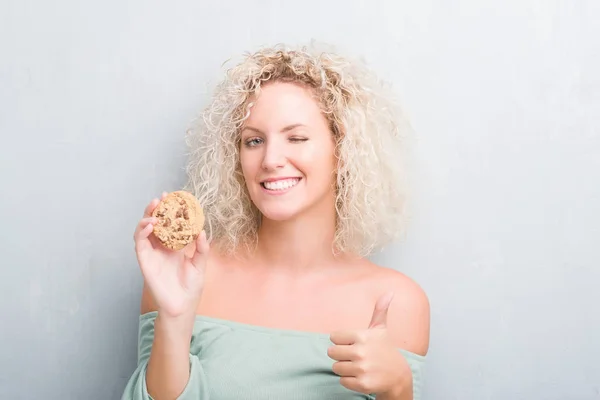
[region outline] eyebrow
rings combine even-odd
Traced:
[[[295,123],[297,124],[294,124],[284,127],[281,132],[287,132],[294,129],[298,127],[306,127],[306,125],[299,123]],[[243,130],[250,130],[260,134],[264,134],[265,133],[256,128],[249,126],[247,126],[242,129]]]

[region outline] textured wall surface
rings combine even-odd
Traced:
[[[557,400],[600,399],[600,294],[600,81],[600,3],[596,1],[514,0],[307,1],[302,2],[258,1],[73,1],[8,0],[0,3],[0,266],[0,344],[0,399],[117,399],[134,368],[141,279],[135,260],[131,235],[146,202],[162,191],[176,189],[184,182],[184,130],[204,103],[227,58],[261,45],[317,39],[339,45],[345,51],[365,57],[399,91],[418,135],[418,170],[415,225],[405,241],[373,257],[382,264],[406,272],[426,289],[432,304],[432,331],[425,399],[496,400]]]

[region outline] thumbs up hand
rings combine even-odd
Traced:
[[[333,372],[340,376],[340,383],[345,387],[351,390],[366,394],[375,394],[378,399],[412,399],[412,375],[409,365],[399,351],[392,343],[387,327],[387,316],[389,307],[395,295],[391,292],[380,297],[375,306],[368,329],[356,331],[341,331],[330,334],[330,339],[334,345],[328,349],[328,356],[336,361],[333,365]]]

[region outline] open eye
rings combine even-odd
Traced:
[[[259,145],[264,141],[260,138],[249,138],[244,142],[245,146],[250,147],[254,147]]]

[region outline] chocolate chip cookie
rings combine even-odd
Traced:
[[[205,219],[202,208],[195,196],[188,192],[184,191],[176,191],[168,194],[157,206],[151,215],[159,220],[153,230],[154,236],[167,248],[173,250],[179,250],[184,248],[188,244],[194,241],[202,231]]]

